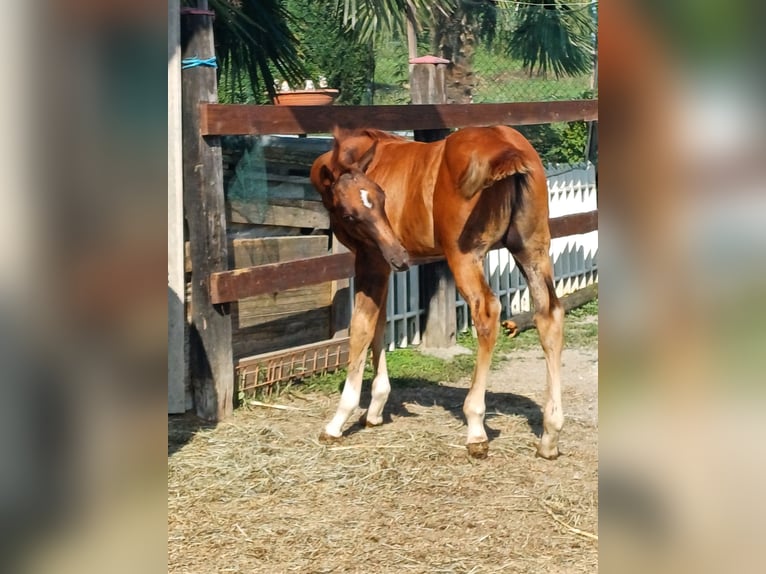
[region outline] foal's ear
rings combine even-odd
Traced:
[[[323,164],[320,169],[320,182],[324,189],[330,189],[334,183],[335,179],[333,172],[326,166],[328,165]]]
[[[359,160],[357,164],[359,168],[362,172],[366,172],[375,155],[376,147],[378,142],[376,140],[372,145]]]

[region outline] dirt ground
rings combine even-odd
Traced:
[[[517,351],[490,374],[486,421],[490,442],[489,458],[479,461],[468,458],[464,445],[465,426],[461,408],[469,379],[453,384],[398,387],[392,372],[393,390],[387,406],[388,420],[382,427],[367,430],[353,423],[338,446],[319,445],[316,438],[335,408],[339,396],[319,393],[280,397],[275,403],[287,409],[252,407],[237,410],[231,420],[212,428],[199,427],[188,417],[169,418],[168,495],[168,571],[174,573],[389,573],[592,573],[597,571],[598,442],[597,385],[598,356],[596,348],[566,349],[563,356],[565,425],[560,444],[562,455],[556,462],[535,458],[534,444],[540,431],[545,369],[542,350]]]

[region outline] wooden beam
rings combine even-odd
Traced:
[[[279,106],[200,104],[200,132],[203,136],[218,135],[247,135],[329,133],[335,125],[348,128],[369,127],[387,130],[419,130],[473,126],[538,124],[581,120],[592,121],[597,119],[598,100],[576,100],[572,101],[530,102],[499,104],[434,104],[412,105],[340,106]]]
[[[598,229],[598,211],[592,211],[588,212],[580,213],[549,219],[549,225],[552,238],[566,237],[572,235],[587,233]]]
[[[223,272],[213,273],[210,277],[210,287],[211,299],[217,303],[229,302],[260,294],[278,292],[288,289],[351,277],[354,275],[354,253],[346,253],[313,257],[280,263],[269,264]]]
[[[215,272],[210,275],[210,295],[212,303],[217,304],[236,301],[247,297],[346,278],[354,276],[354,253],[346,252],[278,263],[250,267],[229,271]],[[597,211],[581,213],[550,219],[552,237],[560,237],[589,232],[597,229]],[[412,265],[421,265],[443,260],[443,257],[412,258]],[[499,248],[503,245],[496,245],[492,248]]]
[[[226,310],[216,306],[210,295],[208,278],[211,274],[228,268],[225,202],[223,188],[222,155],[219,137],[205,139],[200,136],[199,102],[217,102],[216,70],[210,67],[196,66],[182,71],[183,139],[184,160],[183,175],[185,216],[188,227],[192,268],[191,286],[190,367],[196,413],[201,419],[218,421],[229,416],[233,409],[234,379],[231,320]],[[183,58],[208,58],[215,55],[213,38],[212,15],[183,14],[181,25],[183,52]]]
[[[279,200],[271,200],[264,203],[259,203],[240,201],[231,201],[231,222],[236,223],[247,223],[251,224],[296,227],[319,229],[326,229],[330,227],[329,215],[326,209],[320,201],[296,200],[283,201],[284,205],[279,205]]]
[[[422,265],[420,272],[420,283],[421,295],[425,310],[421,342],[423,347],[432,349],[453,347],[456,343],[457,324],[456,313],[456,286],[453,274],[446,261],[442,259],[438,261]],[[419,63],[411,66],[410,77],[410,90],[413,104],[424,105],[438,105],[447,103],[446,65]],[[439,129],[414,130],[414,141],[431,142],[442,140],[451,133],[447,127]]]
[[[569,312],[573,309],[580,307],[593,300],[598,298],[598,284],[595,283],[567,295],[560,297],[559,298],[565,312]],[[529,311],[516,314],[509,318],[516,324],[519,332],[527,330],[535,327],[534,316],[535,311]],[[503,336],[501,330],[500,336]]]

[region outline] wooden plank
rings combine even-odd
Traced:
[[[245,135],[330,133],[335,125],[348,128],[370,127],[388,130],[418,130],[472,126],[507,125],[522,125],[583,120],[592,121],[597,119],[598,100],[576,100],[572,101],[528,102],[498,104],[434,104],[412,105],[340,106],[276,106],[201,104],[201,135]]]
[[[197,415],[206,420],[221,420],[230,415],[233,409],[234,376],[231,337],[231,317],[211,299],[208,278],[211,274],[228,268],[226,223],[220,138],[203,139],[200,134],[199,102],[217,102],[216,70],[200,65],[182,71],[183,96],[182,100],[184,165],[183,169],[184,205],[190,240],[190,256],[192,264],[191,292],[190,369]],[[215,55],[211,16],[197,15],[184,15],[181,20],[183,58],[199,57],[206,58]]]
[[[579,213],[550,219],[549,224],[552,238],[565,237],[572,235],[590,232],[598,229],[598,211],[590,211],[592,212]]]
[[[289,262],[271,264],[230,271],[213,273],[210,276],[210,290],[212,300],[220,303],[234,301],[259,294],[279,292],[288,289],[350,277],[354,275],[354,253],[345,253],[308,258]]]
[[[331,284],[323,283],[242,299],[232,305],[233,351],[235,357],[273,349],[277,345],[289,347],[326,338],[329,327],[329,308],[331,297]],[[328,236],[312,236],[280,237],[238,239],[233,241],[233,258],[229,261],[235,269],[327,254],[328,250]]]
[[[233,268],[241,268],[322,255],[326,254],[328,250],[328,237],[323,235],[314,236],[298,236],[276,237],[250,238],[236,239],[232,242],[233,256],[231,262]]]
[[[285,290],[277,293],[260,295],[243,299],[238,302],[232,313],[232,321],[235,329],[240,329],[258,325],[292,315],[298,315],[317,308],[329,306],[331,302],[331,294],[330,285],[320,284]]]
[[[230,271],[213,273],[210,277],[210,291],[213,302],[220,303],[234,301],[249,296],[280,291],[286,289],[352,277],[354,276],[354,253],[343,253],[305,259]],[[582,213],[550,219],[552,237],[562,237],[589,232],[597,229],[598,211]],[[441,260],[440,256],[439,257],[413,258],[412,265],[420,265]],[[499,248],[503,245],[497,245],[492,248]]]
[[[457,321],[456,314],[456,286],[453,274],[445,260],[425,265],[421,268],[420,277],[426,303],[425,316],[425,327],[422,334],[422,347],[427,348],[449,348],[456,344]]]
[[[235,329],[242,329],[270,322],[292,315],[302,318],[307,311],[330,305],[331,295],[330,284],[318,284],[242,299],[232,306],[232,321]],[[243,268],[326,254],[328,241],[327,236],[299,236],[233,240],[233,268]],[[304,330],[305,326],[299,329]]]
[[[425,307],[424,326],[422,334],[422,345],[426,348],[450,348],[456,344],[457,321],[456,316],[456,287],[454,277],[445,260],[422,265],[420,272],[420,286]],[[411,67],[410,80],[412,103],[417,104],[443,104],[447,103],[446,68],[444,64],[437,65],[429,64],[416,64]],[[414,140],[422,142],[433,142],[446,138],[450,132],[449,128],[414,130]]]
[[[235,331],[232,338],[233,356],[235,360],[240,357],[266,352],[279,350],[326,339],[329,327],[330,311],[329,306],[286,316],[251,327],[240,329]]]
[[[321,202],[300,200],[292,200],[287,204],[280,205],[277,201],[271,201],[267,204],[251,202],[235,201],[230,201],[231,211],[231,222],[236,223],[245,223],[319,229],[328,229],[330,225],[328,213]]]
[[[230,269],[238,269],[279,262],[326,254],[328,250],[328,238],[324,235],[239,238],[231,240],[228,245]],[[186,272],[191,272],[190,249],[189,242],[185,242]]]
[[[559,298],[566,313],[589,302],[598,297],[598,284],[595,283],[584,288]],[[535,327],[534,318],[534,311],[529,311],[516,314],[509,318],[516,324],[519,331],[523,331]]]

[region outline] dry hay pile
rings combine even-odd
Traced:
[[[534,443],[541,420],[542,385],[525,382],[529,393],[500,392],[493,383],[487,398],[487,426],[490,438],[490,457],[479,462],[469,458],[463,445],[465,430],[461,407],[466,385],[394,388],[388,407],[392,421],[374,430],[353,426],[339,446],[320,445],[315,438],[337,404],[337,395],[314,394],[279,398],[285,410],[257,406],[236,411],[232,419],[213,428],[196,428],[189,418],[172,419],[169,428],[169,572],[209,573],[220,572],[382,573],[387,572],[479,573],[500,572],[539,573],[596,572],[597,566],[597,444],[595,360],[582,361],[588,376],[565,389],[564,402],[569,414],[562,441],[563,456],[554,462],[534,458]],[[510,378],[529,362],[540,382],[540,357],[530,351],[527,359],[507,367]],[[492,380],[504,376],[494,371]]]

